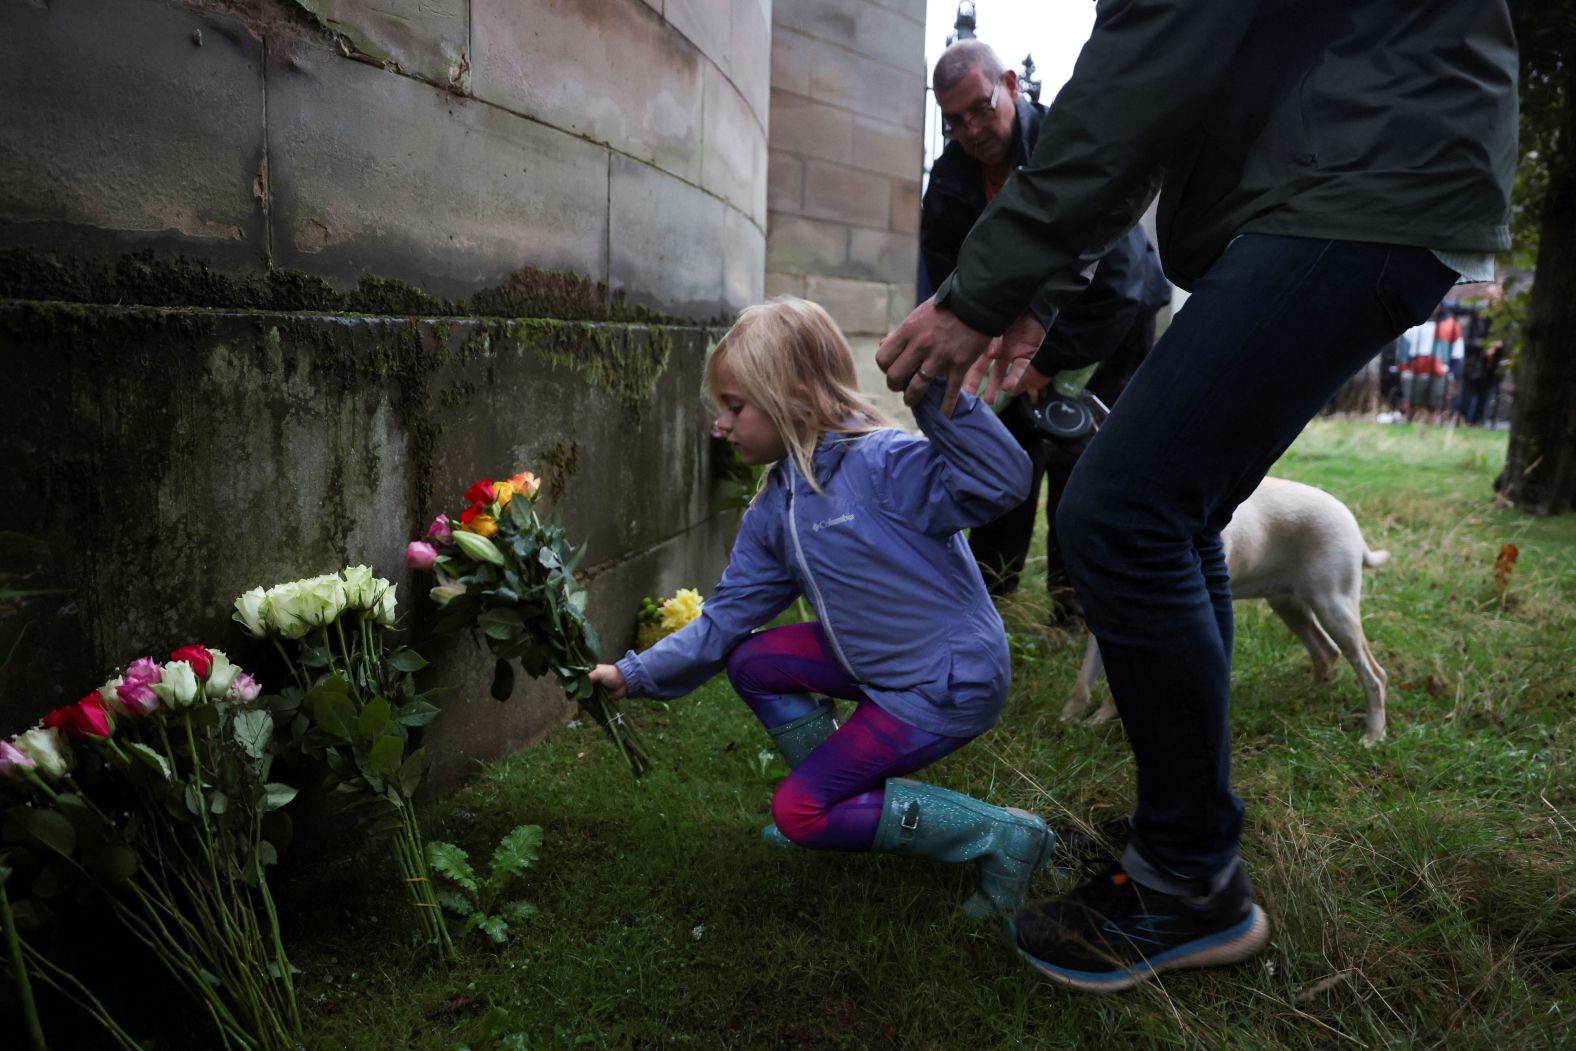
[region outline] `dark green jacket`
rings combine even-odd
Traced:
[[[937,301],[978,331],[998,335],[1034,300],[1037,313],[1066,304],[1082,288],[1086,265],[1140,216],[1159,185],[1158,241],[1168,277],[1190,289],[1239,233],[1262,233],[1352,240],[1471,252],[1508,249],[1509,195],[1516,161],[1517,53],[1505,0],[1100,0],[1093,34],[1047,114],[1033,155],[997,195],[963,245],[956,273],[937,290]]]

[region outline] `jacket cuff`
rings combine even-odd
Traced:
[[[624,677],[627,693],[632,696],[651,696],[651,684],[639,655],[633,650],[629,650],[624,657],[618,660],[615,665]]]
[[[955,270],[938,288],[934,297],[935,305],[952,313],[972,329],[990,336],[1001,335],[1015,319],[1015,315],[998,314],[971,300],[959,285],[958,274]]]

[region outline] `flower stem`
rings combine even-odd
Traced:
[[[31,962],[33,969],[41,981],[83,1009],[110,1034],[125,1051],[142,1051],[138,1042],[119,1026],[100,1001],[73,975],[30,946],[22,946]],[[37,1051],[47,1051],[40,1028],[34,1036]],[[36,1017],[30,1020],[36,1023]]]
[[[275,648],[284,660],[297,685],[304,690],[308,689],[310,685],[303,673],[280,642],[279,637],[270,633],[269,638]]]
[[[24,961],[21,937],[16,928],[4,882],[0,880],[0,923],[3,923],[8,956],[15,978],[16,989],[28,1035],[34,1051],[48,1051],[28,978],[27,968]]]

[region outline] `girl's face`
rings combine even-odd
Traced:
[[[715,431],[734,446],[744,464],[752,466],[773,463],[787,456],[787,448],[775,426],[763,411],[746,400],[727,363],[723,361],[717,366],[714,393],[720,410],[714,425]]]

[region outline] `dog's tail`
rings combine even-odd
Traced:
[[[1389,560],[1390,556],[1389,552],[1384,550],[1376,551],[1368,550],[1365,544],[1365,548],[1362,561],[1365,568],[1374,568],[1379,567]]]

